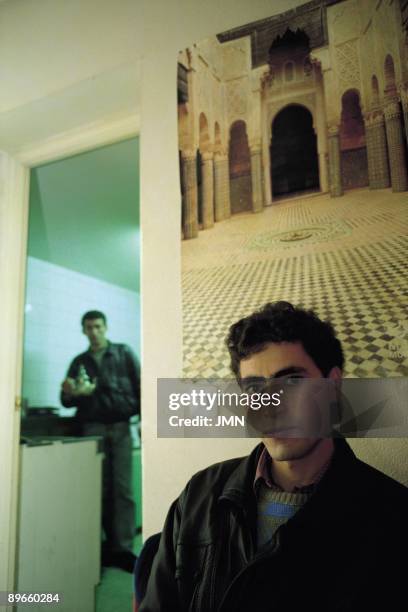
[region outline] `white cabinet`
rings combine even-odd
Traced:
[[[98,439],[77,439],[70,441],[54,441],[46,445],[31,446],[21,445],[19,523],[17,553],[17,592],[59,592],[62,597],[62,603],[52,608],[61,612],[95,612],[95,588],[100,579],[102,453],[98,452]],[[44,612],[44,605],[29,605],[32,612]],[[28,607],[19,605],[16,610],[24,612]]]

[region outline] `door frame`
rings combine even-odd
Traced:
[[[24,330],[24,314],[28,227],[30,169],[39,165],[51,162],[136,136],[140,133],[140,113],[129,113],[119,118],[102,120],[78,127],[22,147],[17,151],[2,151],[0,146],[0,287],[1,294],[0,341],[0,409],[1,413],[0,442],[1,455],[0,466],[0,591],[15,591],[16,573],[17,519],[18,512],[20,419]],[[5,607],[6,612],[11,612],[12,607]]]

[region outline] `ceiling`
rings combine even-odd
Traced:
[[[85,126],[107,123],[130,116],[140,115],[141,49],[141,3],[134,0],[121,0],[120,9],[110,0],[71,0],[67,2],[56,2],[52,0],[0,0],[0,73],[2,77],[2,94],[0,100],[0,149],[18,155],[21,150],[35,147],[45,141]]]
[[[1,148],[13,154],[28,146],[41,142],[62,133],[66,133],[81,126],[87,126],[103,121],[107,123],[116,119],[134,115],[139,112],[140,62],[133,62],[104,72],[71,85],[59,91],[0,113],[0,140]]]
[[[139,138],[134,138],[35,168],[31,171],[28,255],[53,263],[134,291],[139,291],[139,270],[140,256],[139,233]]]

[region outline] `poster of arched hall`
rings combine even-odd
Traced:
[[[403,296],[407,286],[403,247],[407,231],[408,177],[407,148],[408,126],[408,3],[404,1],[314,0],[291,10],[211,36],[179,52],[177,78],[183,275],[184,371],[189,376],[228,376],[228,361],[223,339],[229,324],[270,300],[285,299],[313,309],[333,322],[348,351],[346,376],[406,376],[408,372],[408,343],[403,313]]]

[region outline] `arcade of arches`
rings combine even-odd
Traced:
[[[206,40],[180,53],[178,63],[185,76],[178,106],[183,238],[195,238],[200,230],[213,227],[215,223],[241,212],[259,212],[289,196],[322,193],[337,197],[354,188],[383,189],[399,192],[408,190],[408,45],[407,20],[401,2],[383,3],[372,0],[362,3],[355,0],[333,3],[328,0],[314,0],[304,8],[227,32]]]

